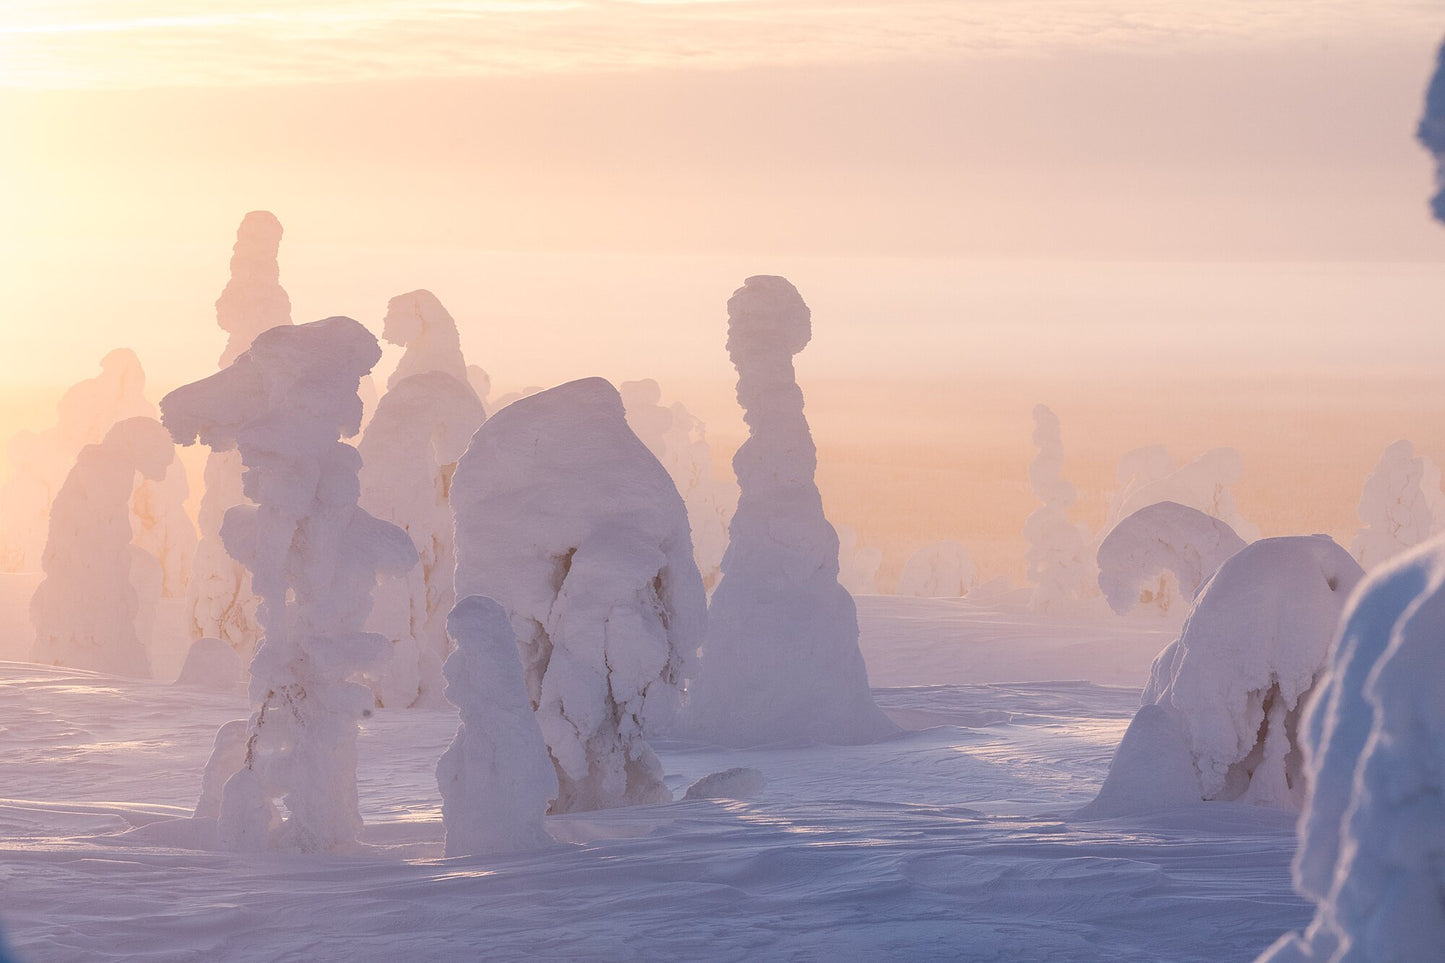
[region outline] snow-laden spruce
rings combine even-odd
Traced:
[[[1107,816],[1147,810],[1160,800],[1234,800],[1289,810],[1302,806],[1307,783],[1298,739],[1300,716],[1327,666],[1329,645],[1347,598],[1364,573],[1349,554],[1325,535],[1268,538],[1246,546],[1223,563],[1198,596],[1179,637],[1156,657],[1143,698],[1144,706],[1125,734],[1098,798],[1080,815]],[[1157,788],[1157,800],[1132,791],[1151,772],[1169,785]]]
[[[403,576],[380,577],[369,628],[388,637],[393,655],[371,680],[380,705],[388,707],[441,704],[442,664],[448,651],[445,620],[454,603],[455,544],[449,485],[455,466],[486,414],[468,379],[455,322],[431,292],[420,290],[390,300],[382,337],[407,348],[358,445],[363,460],[361,504],[367,511],[406,530],[422,562]]]
[[[1332,652],[1330,672],[1301,729],[1310,788],[1301,821],[1295,867],[1296,889],[1318,905],[1314,920],[1303,934],[1288,934],[1260,959],[1278,963],[1339,960],[1408,961],[1438,959],[1445,944],[1445,737],[1445,539],[1434,539],[1372,572],[1351,601]]]
[[[194,639],[213,637],[222,639],[248,659],[262,633],[257,612],[259,600],[247,569],[228,554],[220,532],[228,510],[249,502],[241,487],[243,467],[239,451],[228,449],[209,452],[204,469],[204,491],[199,510],[200,537],[187,596],[190,635]],[[265,210],[246,213],[238,229],[230,265],[230,277],[215,305],[218,326],[229,335],[218,364],[224,369],[246,351],[259,334],[274,327],[291,325],[290,298],[279,282],[278,252],[283,230],[276,217]]]
[[[718,478],[713,474],[711,453],[703,422],[694,416],[679,401],[665,407],[661,403],[661,388],[655,380],[622,382],[619,387],[630,427],[670,473],[687,508],[696,560],[706,588],[712,591],[721,577],[721,561],[727,545],[727,529],[738,499],[737,485],[730,479]]]
[[[243,494],[256,504],[230,508],[220,531],[226,550],[251,571],[264,634],[251,665],[252,712],[242,766],[225,781],[219,812],[218,839],[223,848],[250,852],[276,847],[325,852],[353,845],[361,829],[356,790],[357,721],[373,701],[369,690],[351,679],[387,657],[386,638],[363,631],[378,570],[401,573],[418,562],[406,532],[365,512],[358,506],[360,455],[339,439],[356,434],[362,414],[358,384],[381,356],[376,339],[353,319],[338,317],[299,326],[277,326],[257,336],[248,350],[216,375],[173,391],[162,400],[163,421],[177,443],[204,443],[216,451],[237,450],[245,467]]]
[[[883,551],[875,547],[863,545],[857,530],[845,525],[839,524],[834,526],[839,542],[839,582],[852,596],[881,594],[877,582],[877,575],[883,561]]]
[[[1226,559],[1237,553],[1247,543],[1223,521],[1188,506],[1166,501],[1142,507],[1114,526],[1097,549],[1098,584],[1113,611],[1122,615],[1138,605],[1163,614],[1176,607],[1190,605],[1204,584]]]
[[[457,536],[457,595],[489,595],[505,608],[517,635],[529,695],[557,771],[560,790],[551,811],[566,812],[671,800],[659,761],[645,739],[672,722],[706,621],[706,598],[692,552],[685,508],[668,473],[627,426],[619,393],[607,382],[594,378],[569,383],[519,400],[498,411],[477,432],[457,468],[451,489]]]
[[[160,580],[143,574],[156,563],[134,546],[129,506],[137,475],[160,481],[176,455],[166,431],[151,417],[133,417],[114,424],[99,444],[84,446],[53,503],[42,566],[46,576],[31,599],[30,614],[36,632],[34,661],[144,678],[150,677],[146,609],[153,613],[160,591]],[[136,582],[145,583],[148,597],[141,597]]]
[[[811,339],[810,312],[795,288],[784,277],[753,276],[730,298],[728,350],[738,374],[737,393],[750,434],[732,461],[741,493],[719,582],[708,612],[707,640],[698,674],[689,688],[688,730],[719,744],[740,746],[770,743],[863,743],[883,738],[897,730],[873,702],[858,641],[859,632],[854,601],[838,581],[839,539],[826,518],[814,477],[817,459],[792,361]]]
[[[1156,445],[1134,450],[1123,455],[1117,470],[1117,478],[1121,488],[1112,496],[1110,509],[1102,534],[1106,537],[1118,523],[1142,508],[1165,501],[1181,504],[1223,521],[1248,543],[1260,537],[1259,528],[1243,518],[1234,499],[1232,487],[1243,474],[1243,463],[1240,454],[1233,448],[1217,448],[1206,452],[1192,461],[1176,466],[1166,448]]]
[[[471,595],[459,602],[447,618],[447,629],[456,647],[445,662],[446,698],[460,709],[461,724],[452,743],[439,760],[436,771],[441,796],[447,857],[511,852],[541,848],[553,843],[544,826],[544,817],[560,786],[527,691],[514,632],[505,610],[493,599]]]
[[[896,595],[925,598],[958,598],[966,595],[978,582],[974,562],[964,546],[955,540],[942,540],[922,546],[909,557],[902,570],[895,591]]]
[[[1411,442],[1402,439],[1388,446],[1364,484],[1357,512],[1363,524],[1351,542],[1351,552],[1367,571],[1397,554],[1424,541],[1433,534],[1445,528],[1445,494],[1441,490],[1441,471],[1432,460],[1416,453]]]
[[[1046,611],[1094,595],[1096,577],[1088,549],[1090,534],[1085,526],[1071,522],[1067,514],[1076,500],[1076,489],[1062,474],[1063,445],[1059,418],[1048,406],[1037,405],[1033,412],[1034,423],[1033,442],[1038,452],[1028,468],[1030,491],[1043,504],[1025,519],[1024,536],[1028,543],[1026,556],[1027,576],[1034,586],[1029,606],[1037,611]]]

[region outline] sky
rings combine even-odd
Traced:
[[[1402,435],[1443,461],[1445,232],[1428,220],[1431,163],[1411,137],[1445,18],[1437,3],[740,0],[426,2],[14,0],[0,4],[0,224],[0,296],[10,318],[0,332],[0,432],[44,425],[60,388],[91,373],[110,347],[135,347],[156,393],[210,372],[223,340],[213,316],[237,222],[248,209],[271,209],[286,227],[281,273],[300,321],[346,312],[378,330],[387,297],[422,286],[435,291],[463,325],[464,348],[505,388],[585,377],[654,378],[708,421],[721,461],[742,436],[724,344],[726,297],[751,273],[786,274],[814,308],[814,342],[799,359],[829,512],[887,550],[886,575],[912,547],[935,537],[961,537],[991,570],[1016,572],[1032,404],[1057,408],[1085,521],[1100,515],[1119,455],[1140,444],[1169,443],[1181,458],[1227,443],[1246,455],[1240,501],[1270,535],[1312,528],[1347,538],[1362,479],[1383,446]]]

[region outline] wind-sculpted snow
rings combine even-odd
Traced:
[[[251,714],[243,765],[226,780],[219,810],[218,841],[226,849],[254,851],[273,847],[325,852],[350,847],[361,830],[355,784],[357,721],[373,700],[368,688],[350,680],[386,658],[387,639],[364,631],[377,571],[401,574],[417,563],[416,552],[405,532],[358,507],[360,455],[338,439],[356,434],[363,411],[357,385],[381,356],[376,339],[354,320],[338,317],[295,327],[281,326],[262,333],[231,365],[207,379],[174,390],[161,402],[165,425],[179,444],[203,443],[218,451],[238,450],[245,468],[242,493],[256,504],[228,510],[220,531],[227,551],[251,571],[264,635],[251,665]],[[282,821],[278,800],[290,814]]]
[[[484,422],[484,409],[469,385],[442,371],[428,371],[394,382],[382,399],[358,446],[362,459],[360,505],[376,517],[397,524],[409,534],[422,563],[401,576],[380,578],[369,628],[391,640],[392,657],[372,680],[381,706],[439,705],[442,686],[442,666],[447,654],[446,618],[453,606],[456,560],[453,515],[449,500],[451,476],[474,431]]]
[[[894,595],[927,598],[956,598],[965,596],[977,583],[977,573],[972,559],[962,544],[953,540],[942,540],[921,547],[909,557],[903,568]]]
[[[815,481],[816,455],[792,361],[811,339],[810,312],[795,288],[782,277],[752,276],[730,299],[728,349],[738,374],[737,393],[750,434],[733,459],[741,495],[730,526],[730,541],[708,614],[707,641],[698,675],[689,688],[688,730],[724,745],[780,743],[866,743],[892,734],[896,729],[873,702],[860,649],[856,610],[851,596],[838,582],[839,539],[826,518]]]
[[[1165,710],[1150,725],[1157,735],[1122,743],[1109,772],[1154,768],[1162,774],[1179,772],[1179,760],[1170,755],[1182,743],[1198,779],[1198,799],[1235,800],[1282,809],[1300,809],[1308,786],[1299,741],[1300,716],[1327,666],[1329,646],[1346,599],[1363,574],[1358,564],[1326,535],[1271,538],[1250,544],[1224,562],[1197,597],[1180,636],[1156,658],[1142,702]],[[1113,805],[1096,802],[1092,815],[1112,815],[1138,808],[1139,801],[1119,796]],[[1168,735],[1173,726],[1183,741]]]
[[[1243,462],[1238,452],[1231,448],[1216,448],[1177,468],[1163,446],[1152,446],[1127,453],[1121,460],[1118,471],[1121,488],[1111,500],[1111,509],[1104,530],[1105,536],[1120,522],[1140,509],[1160,502],[1171,501],[1192,508],[1223,521],[1248,543],[1260,537],[1259,529],[1241,516],[1230,487],[1243,475]]]
[[[1245,547],[1245,542],[1225,522],[1192,508],[1172,502],[1161,502],[1141,508],[1116,525],[1101,543],[1097,555],[1099,586],[1113,611],[1123,614],[1139,604],[1164,613],[1181,604],[1190,605],[1203,585],[1224,561]]]
[[[149,639],[136,624],[149,625],[159,594],[159,580],[148,580],[151,596],[142,599],[136,589],[138,569],[150,558],[133,546],[129,507],[137,473],[154,481],[163,478],[175,451],[163,427],[150,417],[134,417],[114,424],[100,443],[84,447],[56,497],[50,516],[49,532],[42,563],[45,576],[31,600],[31,615],[36,634],[35,661],[145,678],[152,674],[146,649]]]
[[[1439,468],[1426,456],[1416,454],[1413,445],[1407,440],[1399,440],[1387,447],[1375,469],[1365,481],[1358,509],[1359,517],[1364,524],[1351,543],[1351,552],[1367,571],[1399,553],[1424,541],[1432,534],[1445,528],[1445,494],[1441,493]]]
[[[627,426],[620,396],[608,382],[596,378],[573,382],[527,397],[500,410],[477,431],[455,474],[451,495],[457,521],[457,595],[489,595],[506,609],[517,635],[529,694],[557,771],[561,791],[551,811],[566,812],[671,800],[658,760],[645,738],[672,723],[706,622],[706,597],[692,552],[685,508],[668,473]]]
[[[1330,673],[1302,727],[1310,789],[1300,825],[1295,870],[1296,889],[1319,905],[1313,923],[1302,933],[1288,934],[1260,959],[1278,963],[1336,960],[1407,961],[1438,959],[1445,940],[1445,726],[1445,539],[1435,539],[1373,572],[1353,598],[1332,653]]]
[[[619,387],[630,428],[667,469],[686,505],[696,560],[706,588],[714,589],[721,576],[721,561],[727,547],[728,525],[737,504],[738,489],[731,479],[720,479],[713,475],[711,454],[703,422],[692,415],[679,401],[665,407],[661,403],[661,388],[655,380],[623,382]]]
[[[437,763],[437,780],[441,795],[447,857],[540,849],[553,843],[544,826],[544,816],[560,788],[528,695],[514,633],[505,610],[492,599],[472,595],[458,602],[446,621],[456,648],[445,662],[446,698],[460,709],[461,724],[453,741]]]
[[[1038,452],[1029,467],[1030,490],[1042,504],[1025,520],[1024,535],[1029,544],[1026,556],[1027,574],[1034,587],[1031,605],[1035,610],[1046,611],[1093,595],[1096,578],[1087,547],[1090,537],[1087,528],[1069,520],[1068,513],[1076,499],[1075,487],[1062,476],[1063,447],[1059,419],[1050,408],[1038,404],[1033,413],[1035,426],[1032,440]]]
[[[382,337],[390,343],[405,347],[406,351],[388,380],[388,391],[409,377],[429,372],[443,372],[465,385],[469,385],[468,368],[463,356],[456,322],[432,292],[421,289],[391,298],[383,323]]]
[[[1434,159],[1436,167],[1436,191],[1431,200],[1431,210],[1436,219],[1445,224],[1445,45],[1443,43],[1437,56],[1436,68],[1427,89],[1423,115],[1417,130],[1417,138]]]
[[[204,490],[199,511],[200,537],[186,599],[192,638],[214,637],[222,639],[248,659],[261,634],[258,612],[259,599],[252,586],[250,572],[228,554],[220,532],[228,510],[247,503],[241,481],[243,466],[238,451],[214,450],[208,454],[204,472]],[[230,336],[219,362],[223,369],[245,352],[259,334],[274,327],[291,325],[290,298],[279,283],[278,252],[283,229],[274,215],[264,211],[248,212],[239,226],[230,266],[231,276],[216,304],[217,323]]]

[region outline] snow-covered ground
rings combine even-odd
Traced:
[[[1150,659],[1173,634],[1164,625],[1113,618],[1029,615],[1016,604],[864,597],[858,600],[863,647],[879,704],[906,732],[881,744],[841,748],[721,750],[665,739],[654,743],[676,796],[701,776],[740,765],[761,771],[767,785],[746,801],[700,800],[547,818],[556,849],[506,857],[445,859],[434,765],[457,727],[453,710],[383,710],[365,721],[360,747],[364,853],[348,857],[244,856],[187,849],[171,818],[189,814],[217,726],[246,714],[245,698],[17,662],[0,662],[0,885],[0,923],[20,960],[398,960],[542,959],[873,960],[1247,960],[1311,915],[1288,880],[1295,824],[1291,814],[1233,803],[1202,804],[1162,815],[1100,822],[1071,821],[1068,813],[1093,798],[1137,702]],[[14,576],[0,581],[0,656],[20,657],[25,585]],[[180,652],[155,653],[156,673],[174,675]]]

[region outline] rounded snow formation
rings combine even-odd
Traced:
[[[245,663],[239,654],[229,645],[221,640],[213,638],[201,638],[193,642],[189,648],[184,663],[174,685],[218,691],[234,691],[245,677]]]
[[[216,451],[238,450],[245,469],[242,492],[256,504],[230,508],[220,531],[227,552],[251,571],[264,636],[251,663],[251,700],[258,708],[250,719],[244,761],[225,782],[219,808],[217,841],[227,850],[254,851],[276,848],[335,852],[353,847],[361,829],[356,787],[356,724],[373,702],[370,690],[352,680],[384,659],[390,649],[385,637],[364,631],[378,573],[403,574],[418,562],[416,551],[405,532],[358,507],[360,455],[339,439],[357,433],[362,413],[358,384],[381,356],[376,339],[352,318],[336,317],[300,326],[280,326],[261,333],[231,365],[211,377],[176,389],[161,401],[165,425],[180,444],[202,442]]]
[[[923,598],[957,598],[965,596],[978,583],[977,575],[973,560],[963,545],[955,540],[941,540],[921,547],[910,556],[902,569],[895,595]]]
[[[521,399],[500,410],[478,430],[455,472],[452,487],[458,554],[456,592],[491,596],[508,612],[521,652],[528,692],[557,771],[560,791],[551,811],[566,812],[672,800],[658,760],[645,738],[671,723],[706,623],[706,598],[690,542],[685,506],[666,470],[627,426],[620,395],[607,381],[595,378],[570,383]]]
[[[436,773],[442,799],[446,857],[536,850],[554,843],[544,827],[544,816],[560,788],[527,692],[515,636],[505,610],[493,599],[471,595],[458,603],[447,618],[447,628],[457,647],[445,662],[446,698],[461,710],[461,724],[453,741],[438,761]]]
[[[1174,707],[1150,704],[1140,708],[1125,732],[1098,796],[1074,815],[1081,819],[1103,819],[1162,810],[1199,803],[1202,799],[1199,777],[1192,763],[1183,719]]]
[[[171,440],[160,424],[150,417],[133,417],[114,424],[99,444],[84,446],[54,501],[42,565],[45,575],[31,600],[30,612],[36,633],[34,661],[148,679],[151,674],[145,639],[137,630],[138,616],[153,610],[160,591],[160,579],[137,572],[137,562],[154,561],[134,548],[129,505],[137,473],[148,479],[161,480],[175,456]],[[139,598],[136,583],[149,585],[149,598]]]
[[[898,730],[874,704],[858,642],[859,633],[854,600],[839,583],[839,538],[826,518],[814,479],[816,456],[791,358],[810,338],[810,312],[795,288],[782,277],[750,277],[730,300],[728,349],[738,373],[737,395],[751,433],[733,459],[741,497],[729,528],[730,540],[708,615],[707,639],[698,675],[690,687],[686,728],[697,737],[725,745],[864,743],[887,737]]]
[[[766,786],[766,779],[758,769],[745,767],[736,767],[704,776],[689,786],[684,795],[684,800],[697,800],[714,799],[737,800],[752,798],[760,794]]]
[[[1310,788],[1301,820],[1295,866],[1296,889],[1319,905],[1313,922],[1304,932],[1286,935],[1260,958],[1275,963],[1334,960],[1407,961],[1439,959],[1445,937],[1445,725],[1445,539],[1436,538],[1374,571],[1354,595],[1333,650],[1330,673],[1304,719],[1303,734]]]
[[[291,309],[289,297],[279,282],[278,254],[282,235],[282,226],[274,214],[266,211],[254,211],[245,215],[238,229],[230,265],[230,278],[215,305],[218,325],[230,335],[219,362],[220,367],[225,367],[247,350],[257,335],[273,327],[291,324]]]
[[[1164,649],[1154,663],[1143,703],[1165,709],[1177,725],[1199,784],[1199,799],[1238,801],[1296,811],[1303,803],[1307,783],[1298,735],[1301,713],[1326,668],[1330,643],[1347,598],[1364,573],[1350,555],[1325,535],[1267,538],[1249,545],[1224,562],[1198,596],[1177,640]],[[1123,740],[1110,767],[1110,781],[1125,781],[1124,773],[1154,769],[1173,787],[1179,766],[1176,741],[1159,734],[1166,726],[1150,722],[1153,737]],[[1115,801],[1102,800],[1099,809],[1119,808],[1118,793],[1111,793]]]
[[[1124,615],[1137,604],[1166,612],[1182,599],[1187,604],[1224,561],[1245,547],[1245,541],[1224,522],[1190,507],[1173,502],[1161,502],[1141,508],[1116,525],[1100,545],[1097,554],[1099,586],[1113,611]],[[1172,585],[1165,573],[1173,576]]]
[[[429,372],[443,372],[465,385],[470,385],[467,366],[463,356],[456,322],[435,295],[426,290],[420,289],[391,298],[383,323],[383,338],[390,343],[406,347],[405,352],[388,380],[388,390],[412,376]]]

